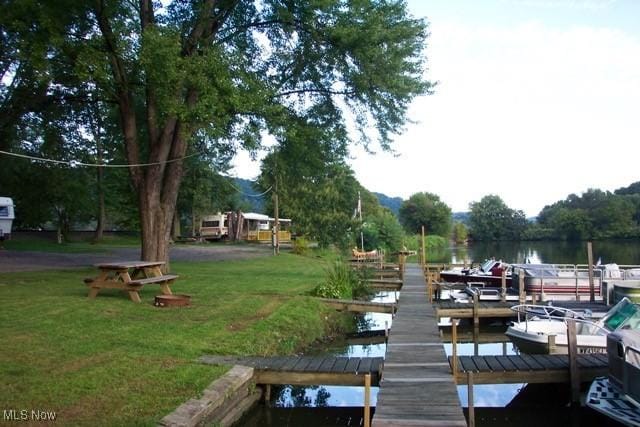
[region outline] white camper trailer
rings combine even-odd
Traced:
[[[9,239],[11,235],[12,222],[15,219],[14,206],[12,199],[7,197],[0,197],[0,239]]]

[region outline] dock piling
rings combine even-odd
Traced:
[[[370,413],[370,402],[371,380],[371,375],[367,373],[364,377],[365,386],[364,395],[364,427],[370,427],[371,418]]]
[[[467,375],[467,383],[468,405],[468,427],[475,427],[475,422],[474,399],[474,391],[473,372],[468,370]]]
[[[572,403],[579,403],[580,393],[580,379],[579,368],[577,360],[577,356],[578,350],[577,346],[576,323],[574,319],[567,319],[567,340],[568,348],[569,366],[571,390]]]

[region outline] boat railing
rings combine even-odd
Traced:
[[[551,319],[561,320],[569,318],[576,319],[584,319],[585,315],[586,314],[565,308],[553,306],[549,306],[530,304],[520,304],[511,307],[511,310],[517,313],[518,321],[519,323],[521,320],[521,315],[525,315],[525,321],[531,317]]]
[[[515,311],[518,315],[518,323],[522,322],[521,315],[524,315],[525,330],[528,330],[528,322],[543,319],[554,320],[566,323],[570,319],[578,323],[582,324],[581,328],[592,328],[590,334],[594,335],[601,334],[606,335],[611,331],[602,325],[586,318],[590,316],[590,310],[585,310],[585,312],[579,312],[561,307],[549,306],[544,306],[529,304],[522,304],[511,307],[511,310]]]

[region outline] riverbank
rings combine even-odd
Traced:
[[[37,410],[54,412],[59,423],[79,425],[152,425],[189,398],[200,395],[205,387],[225,372],[226,368],[201,365],[194,360],[204,354],[257,355],[265,356],[293,354],[341,328],[344,319],[314,299],[304,295],[323,279],[326,264],[324,259],[283,254],[279,257],[265,256],[248,260],[217,262],[172,262],[172,271],[180,276],[173,288],[175,293],[191,294],[193,306],[185,308],[162,309],[152,306],[152,300],[159,290],[148,284],[141,292],[142,304],[135,304],[119,291],[104,291],[94,300],[88,300],[83,278],[96,275],[93,269],[12,273],[3,274],[0,283],[4,305],[0,315],[0,334],[6,344],[0,348],[0,406],[8,410]]]

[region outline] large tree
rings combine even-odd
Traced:
[[[428,233],[437,235],[448,238],[451,230],[452,221],[451,216],[451,208],[436,195],[432,193],[424,192],[413,194],[408,200],[404,201],[400,208],[399,213],[400,222],[409,233],[419,233],[423,225]]]
[[[524,212],[520,210],[514,210],[508,207],[502,199],[496,195],[488,195],[483,197],[480,201],[471,203],[469,219],[470,233],[473,238],[479,240],[519,240],[527,226],[527,222]]]
[[[69,102],[102,99],[116,108],[132,185],[137,195],[142,237],[142,259],[167,260],[169,236],[188,147],[196,138],[208,146],[257,149],[265,130],[278,138],[288,131],[290,122],[302,121],[312,128],[332,130],[333,148],[340,152],[348,141],[346,110],[350,110],[360,141],[376,140],[383,148],[388,148],[393,134],[402,130],[409,102],[417,95],[429,92],[431,86],[423,77],[426,23],[408,16],[405,1],[363,0],[286,1],[282,0],[178,0],[172,2],[97,0],[88,3],[63,0],[56,2],[17,0],[13,6],[11,26],[1,35],[5,40],[37,39],[39,43],[34,51],[11,50],[6,68],[19,70],[22,65],[38,70],[41,64],[59,64],[60,72],[55,77],[49,74],[30,79],[40,84],[22,85],[43,97],[54,87]]]

